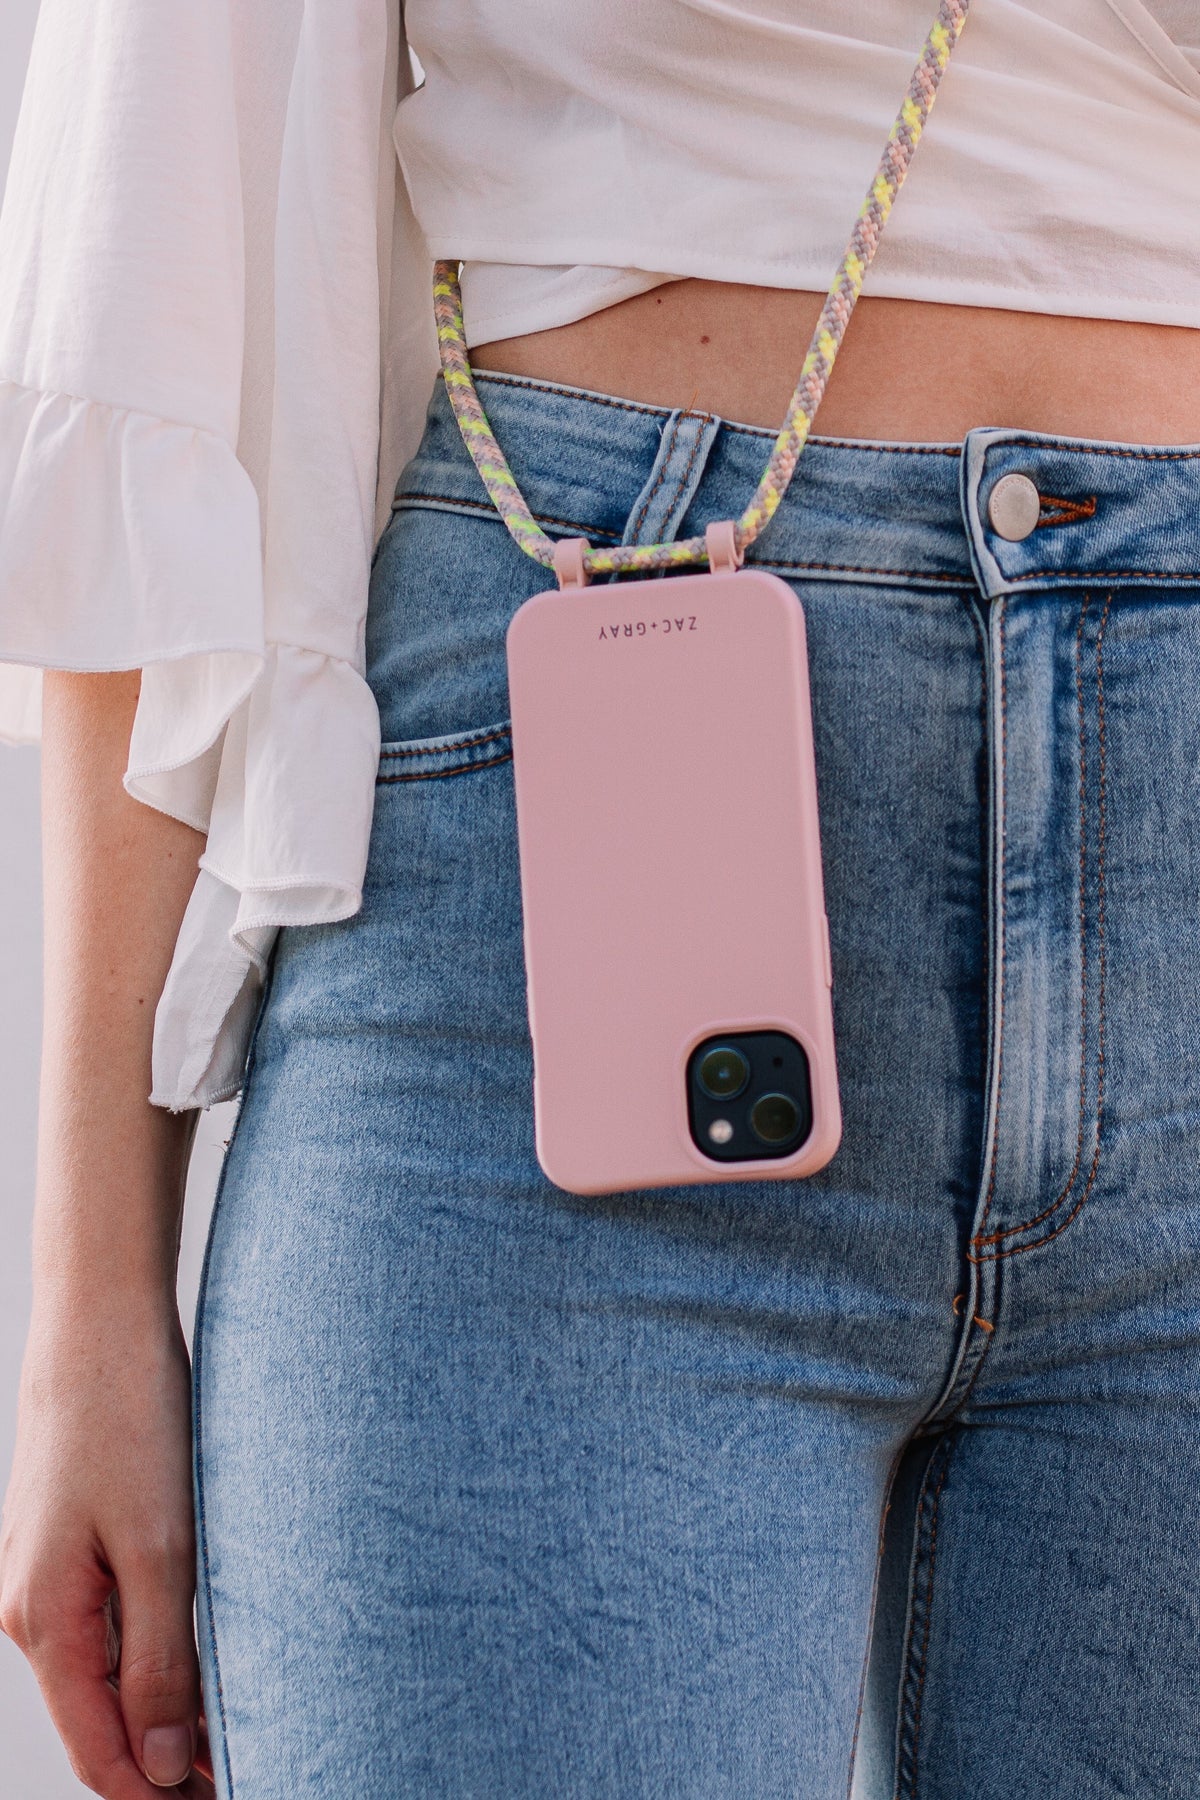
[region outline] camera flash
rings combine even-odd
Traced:
[[[711,1141],[722,1145],[727,1144],[733,1137],[733,1127],[730,1121],[726,1119],[716,1119],[709,1125],[708,1132]]]

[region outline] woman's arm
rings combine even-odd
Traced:
[[[0,1625],[29,1657],[77,1775],[108,1800],[145,1800],[159,1786],[182,1782],[192,1764],[200,1706],[193,1624],[194,1565],[188,1361],[174,1296],[182,1197],[195,1114],[173,1115],[148,1104],[153,1019],[204,839],[192,829],[129,798],[121,787],[140,682],[135,673],[45,675],[43,742],[45,1008],[34,1241],[34,1305],[22,1379],[17,1448],[0,1541]],[[119,1690],[109,1680],[120,1641]],[[187,1793],[212,1793],[193,1773]]]

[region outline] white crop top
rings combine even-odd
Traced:
[[[0,221],[0,738],[37,734],[41,669],[141,669],[126,781],[130,793],[206,834],[200,869],[155,1017],[153,1100],[181,1109],[235,1093],[275,932],[348,917],[360,908],[378,761],[380,719],[364,670],[370,567],[401,468],[418,441],[438,359],[431,304],[432,258],[464,257],[471,341],[562,322],[675,275],[823,290],[830,280],[935,9],[933,0],[406,0],[302,0],[167,6],[160,0],[54,0],[40,11]],[[977,0],[866,289],[874,293],[1200,325],[1200,80],[1194,0]],[[414,93],[406,30],[426,76]]]
[[[517,10],[476,0],[410,0],[408,30],[427,79],[398,112],[395,136],[413,199],[436,255],[466,257],[463,291],[468,344],[562,324],[684,274],[823,292],[832,276],[932,7],[927,0],[614,0],[604,5],[529,0]],[[976,0],[931,132],[870,274],[869,293],[1026,310],[1200,325],[1200,216],[1193,192],[1200,105],[1200,0]]]

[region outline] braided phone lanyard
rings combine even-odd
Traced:
[[[457,262],[438,261],[434,270],[434,304],[441,363],[450,400],[466,446],[505,525],[520,548],[541,565],[556,569],[561,585],[584,583],[594,574],[665,569],[708,562],[714,570],[736,568],[783,499],[811,429],[855,305],[893,205],[904,180],[966,18],[970,0],[942,1],[821,313],[786,416],[757,489],[739,520],[714,522],[703,536],[656,544],[591,548],[584,539],[553,540],[534,519],[490,426],[474,384],[465,338]]]

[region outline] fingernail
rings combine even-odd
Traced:
[[[185,1779],[192,1765],[193,1753],[191,1733],[186,1726],[149,1728],[144,1734],[142,1756],[145,1775],[152,1784],[165,1787],[178,1785]]]

